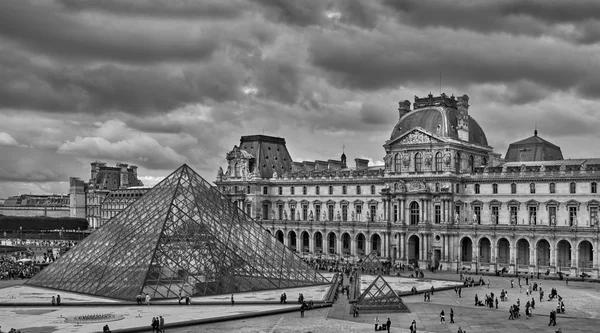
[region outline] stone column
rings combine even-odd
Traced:
[[[399,233],[399,259],[403,260],[404,258],[405,260],[405,248],[404,250],[405,244],[405,233]]]

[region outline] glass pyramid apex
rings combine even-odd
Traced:
[[[188,166],[183,165],[139,199],[27,282],[31,285],[107,297],[131,300],[140,293],[147,293],[154,299],[223,294],[237,292],[307,286],[330,283],[288,248],[279,242],[265,229],[254,221]]]
[[[408,308],[394,290],[390,286],[386,280],[379,274],[376,279],[371,283],[359,297],[357,301],[361,310],[367,312],[390,311],[409,312]]]

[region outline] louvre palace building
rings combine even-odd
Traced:
[[[559,273],[598,276],[599,222],[598,181],[600,177],[600,158],[564,159],[560,147],[541,138],[536,130],[531,137],[510,144],[504,156],[492,150],[483,130],[469,113],[469,97],[429,96],[399,103],[399,120],[392,129],[389,140],[383,143],[385,165],[370,166],[368,160],[356,158],[352,164],[342,152],[340,160],[294,161],[286,147],[285,139],[262,135],[242,136],[240,142],[226,156],[226,168],[220,168],[215,183],[222,192],[284,244],[307,258],[357,260],[372,253],[393,263],[416,264],[420,267],[477,272]]]

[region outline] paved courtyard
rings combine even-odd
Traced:
[[[125,328],[140,327],[149,332],[150,319],[161,314],[167,323],[182,322],[197,323],[190,326],[169,328],[169,333],[200,332],[343,332],[364,332],[373,331],[373,322],[376,314],[363,314],[355,319],[349,313],[349,305],[345,296],[340,295],[339,300],[331,307],[307,311],[304,318],[300,318],[299,306],[294,303],[297,292],[291,290],[287,292],[289,304],[283,305],[271,301],[280,291],[270,292],[259,298],[271,304],[237,304],[233,306],[222,304],[179,306],[170,304],[145,306],[111,304],[105,301],[100,306],[73,306],[57,307],[45,306],[29,303],[34,296],[29,293],[27,304],[18,307],[6,306],[13,303],[28,290],[24,289],[18,295],[14,285],[0,290],[0,321],[2,332],[14,327],[28,333],[67,332],[71,333],[101,332],[102,323],[80,325],[65,324],[63,317],[81,314],[104,313],[121,313],[126,319],[108,323],[114,332],[126,332]],[[539,294],[534,292],[536,307],[532,317],[526,320],[524,314],[518,320],[508,320],[508,308],[520,298],[522,310],[528,297],[524,290],[520,293],[515,279],[516,288],[510,289],[510,277],[483,277],[491,280],[491,286],[463,288],[461,299],[451,290],[434,292],[430,302],[424,303],[422,294],[402,298],[412,312],[408,313],[378,313],[381,323],[390,318],[392,322],[391,332],[407,332],[411,321],[416,320],[419,332],[456,332],[459,326],[468,332],[554,332],[560,327],[565,332],[595,332],[600,326],[600,284],[571,281],[567,287],[565,281],[541,281],[546,294],[545,300],[539,303]],[[473,306],[475,293],[481,298],[493,291],[498,296],[503,288],[509,292],[508,302],[500,302],[498,310]],[[556,308],[556,302],[545,301],[551,287],[556,287],[566,306],[566,313],[558,315],[556,327],[548,327],[550,309]],[[457,279],[457,274],[426,273],[426,278],[448,280]],[[78,300],[83,304],[89,300],[87,296],[65,294],[66,299]],[[445,310],[447,324],[439,323],[439,312]],[[304,292],[318,299],[323,289]],[[449,312],[451,306],[455,311],[455,324],[450,324]],[[248,293],[243,297],[239,294],[240,300],[253,298],[252,293]],[[216,317],[227,321],[214,322]],[[47,299],[47,295],[40,294],[41,299]],[[220,298],[211,301],[226,301]]]

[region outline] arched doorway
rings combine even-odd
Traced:
[[[466,262],[472,262],[473,260],[473,251],[472,249],[473,245],[472,240],[468,237],[464,237],[461,241],[461,261]]]
[[[585,240],[579,243],[578,252],[578,267],[582,269],[588,269],[593,268],[593,246],[589,241]]]
[[[525,239],[519,239],[517,242],[517,264],[520,265],[530,265],[530,246],[529,242]]]
[[[310,238],[308,232],[304,231],[301,233],[302,247],[302,252],[310,252]]]
[[[500,264],[509,264],[510,262],[510,245],[509,241],[505,238],[502,238],[498,240],[498,251],[497,255],[496,262]]]
[[[331,232],[328,235],[328,253],[330,254],[334,254],[337,252],[335,251],[336,245],[336,237],[335,233]]]
[[[361,233],[360,233],[356,236],[357,248],[357,255],[360,256],[365,255],[365,236]]]
[[[282,231],[280,230],[279,229],[276,233],[276,237],[279,242],[284,243],[284,235]]]
[[[344,233],[342,236],[342,253],[345,255],[350,255],[351,253],[351,238],[349,234],[348,233]]]
[[[562,240],[558,242],[556,252],[557,250],[557,254],[556,256],[557,260],[557,264],[559,268],[559,272],[562,272],[563,268],[568,269],[566,270],[570,269],[571,265],[571,245],[568,241],[564,240]]]
[[[420,254],[420,240],[418,236],[414,235],[412,235],[408,240],[408,252],[407,250],[409,264],[417,264],[420,259],[419,252]]]
[[[323,237],[321,233],[321,232],[316,231],[314,235],[315,253],[319,255],[322,253],[323,253]]]
[[[540,266],[545,267],[550,266],[550,245],[548,241],[544,239],[540,239],[542,240],[539,240],[536,247],[537,249],[537,263],[538,267]]]
[[[376,254],[377,256],[381,256],[381,239],[379,235],[378,234],[374,234],[371,238],[371,252],[377,253]]]
[[[290,231],[288,235],[289,247],[291,249],[294,251],[298,250],[297,249],[296,238],[296,234],[294,231]]]
[[[491,261],[491,243],[489,239],[485,237],[479,240],[479,260],[481,263],[485,263],[489,264]]]

